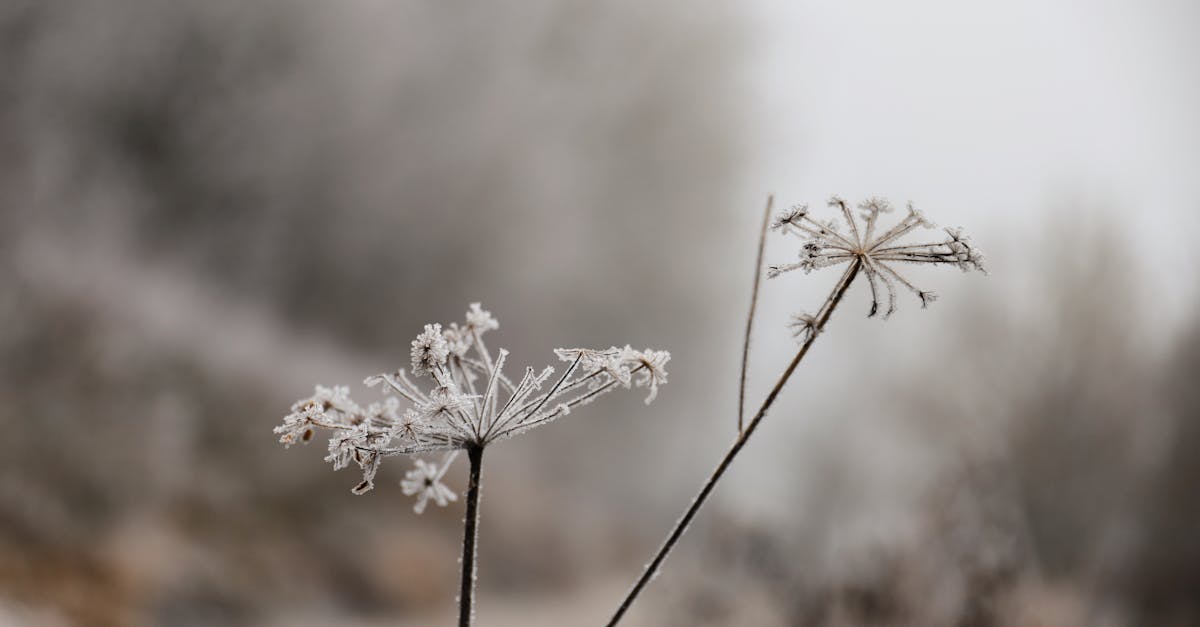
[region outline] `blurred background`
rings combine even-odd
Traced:
[[[761,207],[770,191],[781,205],[874,195],[913,201],[939,224],[964,226],[989,255],[991,276],[913,272],[920,285],[943,295],[929,311],[908,300],[890,321],[866,320],[867,290],[858,285],[661,574],[629,616],[628,625],[1200,625],[1200,328],[1196,239],[1200,232],[1200,7],[1187,0],[1095,3],[1021,0],[988,7],[952,2],[735,3],[538,1],[476,4],[364,0],[160,1],[3,0],[0,24],[0,625],[444,625],[453,621],[462,504],[416,516],[397,485],[407,461],[385,462],[376,491],[353,497],[354,471],[331,472],[321,443],[284,451],[270,430],[314,383],[349,384],[408,362],[408,343],[425,322],[459,320],[469,302],[481,301],[502,321],[490,344],[510,348],[515,367],[546,365],[555,346],[631,344],[671,350],[671,382],[648,409],[637,394],[616,395],[489,452],[481,541],[480,625],[595,625],[604,621],[735,434],[737,368]],[[816,307],[838,276],[790,274],[767,283],[753,344],[750,402],[761,399],[796,347],[785,326],[790,312]],[[791,261],[795,244],[771,238],[767,262]],[[465,486],[461,462],[449,482]]]

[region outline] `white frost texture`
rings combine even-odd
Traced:
[[[834,220],[821,222],[811,216],[807,205],[798,205],[777,215],[771,225],[772,229],[787,234],[793,234],[804,240],[797,263],[769,266],[768,277],[774,278],[783,273],[798,269],[806,272],[857,260],[867,277],[873,298],[868,317],[880,312],[882,293],[886,289],[887,307],[883,314],[884,319],[895,311],[898,285],[916,294],[924,307],[938,298],[935,293],[919,289],[896,269],[897,264],[935,264],[956,266],[964,271],[973,269],[986,273],[983,256],[961,229],[944,229],[947,237],[944,241],[902,244],[897,241],[918,227],[933,228],[933,224],[909,202],[906,216],[886,231],[877,234],[877,222],[881,214],[893,211],[892,203],[882,198],[870,198],[858,204],[859,216],[855,217],[847,201],[835,195],[826,204],[839,210],[845,219],[848,231],[842,232]],[[798,337],[806,337],[815,332],[815,315],[801,314],[796,316],[791,326]]]
[[[483,335],[499,326],[492,314],[473,302],[462,325],[427,324],[411,345],[411,376],[403,369],[366,378],[366,386],[382,386],[386,398],[364,407],[350,399],[348,387],[317,387],[313,395],[295,403],[281,425],[273,429],[285,446],[311,440],[317,428],[330,431],[327,458],[338,470],[355,463],[364,475],[353,491],[358,495],[371,489],[383,457],[446,452],[439,464],[419,460],[401,483],[404,494],[418,497],[414,509],[420,514],[430,500],[443,507],[457,498],[441,480],[459,450],[487,445],[546,424],[617,388],[643,387],[649,391],[645,402],[652,402],[667,379],[668,352],[650,349],[638,351],[630,347],[601,349],[561,348],[554,352],[568,366],[554,379],[555,368],[549,366],[538,372],[528,367],[519,380],[511,380],[502,372],[509,352],[501,348],[494,355],[484,344]]]

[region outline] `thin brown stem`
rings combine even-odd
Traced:
[[[738,437],[690,505],[684,515],[677,523],[658,552],[629,592],[607,625],[611,627],[617,625],[645,587],[654,576],[667,556],[672,550],[733,460],[742,449],[780,393],[823,328],[859,271],[862,262],[855,260],[849,267],[821,310],[814,332],[809,335],[780,377],[746,428]]]
[[[739,390],[738,415],[738,434],[742,433],[744,424],[744,412],[750,342],[753,324],[755,317],[761,280],[764,253],[773,201],[773,195],[769,195],[766,204],[762,221],[756,259],[750,307],[747,319],[743,344]]]
[[[461,583],[459,599],[459,627],[468,627],[472,624],[474,611],[473,607],[476,578],[476,562],[480,491],[481,485],[481,468],[483,447],[473,445],[467,449],[470,466],[463,539]]]

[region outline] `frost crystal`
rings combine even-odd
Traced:
[[[311,439],[314,427],[336,427],[350,424],[352,417],[358,415],[361,410],[349,399],[347,387],[341,386],[330,388],[318,385],[315,389],[314,395],[296,402],[282,424],[274,429],[275,434],[281,434],[280,441],[287,447],[299,440],[306,442]]]
[[[471,303],[466,316],[466,320],[468,328],[476,332],[481,333],[491,330],[498,329],[499,324],[489,311],[483,310],[480,303]]]
[[[794,224],[799,224],[802,219],[808,214],[808,205],[804,204],[794,206],[788,210],[777,214],[771,225],[772,230],[780,230],[787,234],[789,228]]]
[[[353,491],[360,494],[373,489],[374,479],[383,458],[396,455],[414,455],[445,451],[449,455],[438,465],[419,460],[402,483],[404,493],[417,496],[416,511],[423,511],[428,500],[444,506],[456,497],[440,480],[457,451],[486,445],[549,423],[615,389],[634,385],[650,389],[647,404],[655,398],[659,386],[668,382],[665,367],[671,355],[665,351],[621,349],[556,349],[555,354],[569,365],[551,383],[555,370],[549,366],[539,372],[528,367],[519,380],[510,379],[502,372],[509,353],[502,349],[493,355],[484,344],[483,335],[499,326],[490,313],[474,302],[467,313],[465,324],[429,324],[411,344],[412,377],[404,370],[370,376],[363,382],[370,387],[381,385],[389,396],[364,408],[351,401],[347,387],[317,387],[313,396],[297,402],[275,431],[285,446],[310,440],[318,427],[331,432],[326,460],[337,470],[357,464],[364,477]]]
[[[630,372],[623,354],[622,350],[613,347],[605,350],[601,350],[577,348],[559,348],[554,351],[561,361],[568,362],[578,361],[578,367],[586,371],[599,370],[610,376],[610,380],[615,380],[625,387],[629,387],[631,381]],[[593,382],[593,388],[598,382]]]
[[[933,224],[909,202],[906,216],[888,230],[876,233],[879,215],[893,211],[892,203],[882,198],[870,198],[858,204],[858,216],[853,215],[849,203],[837,196],[832,196],[827,205],[839,210],[846,221],[849,233],[841,231],[834,222],[821,223],[809,216],[806,205],[778,215],[771,227],[785,234],[793,234],[805,240],[796,263],[770,266],[768,270],[769,279],[798,268],[806,272],[857,260],[868,280],[873,299],[868,316],[874,316],[881,310],[884,291],[887,299],[885,318],[896,310],[897,286],[901,286],[914,293],[925,307],[936,299],[935,293],[918,289],[894,267],[900,263],[953,265],[965,271],[974,269],[986,273],[983,256],[961,229],[946,229],[947,239],[943,241],[901,245],[898,240],[918,227],[933,228]],[[791,326],[798,337],[815,332],[816,317],[802,315],[796,317]]]
[[[642,351],[637,351],[626,345],[621,358],[626,362],[638,364],[639,374],[636,383],[637,387],[645,387],[651,389],[645,400],[647,406],[656,398],[659,384],[666,384],[668,374],[665,369],[666,364],[671,358],[669,351],[657,351],[648,348]]]
[[[464,357],[471,347],[473,339],[469,328],[465,327],[461,327],[456,323],[451,323],[443,332],[449,352],[458,357]]]
[[[409,496],[416,495],[417,499],[413,509],[418,514],[422,514],[430,498],[438,505],[443,507],[458,499],[456,494],[440,481],[449,463],[442,464],[441,469],[436,465],[417,459],[415,468],[407,472],[401,483],[401,487],[404,494]]]
[[[419,376],[432,372],[444,365],[450,352],[446,338],[442,335],[441,324],[426,324],[423,332],[412,342],[411,355],[412,368],[414,375]]]

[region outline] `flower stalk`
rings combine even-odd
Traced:
[[[763,261],[766,239],[773,206],[773,196],[769,194],[764,211],[757,251],[751,299],[744,335],[740,373],[737,426],[739,435],[744,431],[745,400],[751,336],[758,302],[758,296],[761,284]]]
[[[895,268],[901,264],[951,265],[961,269],[985,272],[983,256],[961,229],[946,229],[947,240],[901,245],[899,239],[919,227],[932,228],[933,224],[909,202],[906,215],[887,231],[877,234],[877,223],[880,215],[894,211],[887,199],[870,198],[859,204],[857,219],[850,205],[842,198],[833,195],[827,203],[844,217],[848,230],[840,230],[836,221],[818,221],[811,216],[807,205],[797,205],[777,215],[770,227],[787,235],[795,235],[804,241],[798,262],[768,267],[768,279],[798,269],[807,273],[826,267],[847,264],[846,270],[817,313],[796,315],[790,325],[801,346],[751,420],[743,427],[746,374],[749,357],[749,343],[756,307],[765,235],[760,239],[754,286],[743,346],[739,393],[738,436],[609,621],[609,627],[616,626],[660,568],[730,465],[743,448],[828,322],[833,312],[860,271],[866,275],[872,298],[868,318],[880,314],[886,289],[886,309],[881,317],[886,318],[896,310],[898,290],[904,288],[914,293],[924,308],[936,299],[936,294],[918,288]]]
[[[810,333],[806,337],[798,351],[775,384],[758,410],[736,439],[691,503],[683,516],[676,524],[653,559],[647,566],[607,624],[610,627],[617,625],[646,586],[653,578],[664,561],[688,527],[730,465],[743,448],[809,350],[819,333]],[[817,320],[816,326],[818,330],[823,328],[859,271],[861,263],[854,261],[846,271],[841,280],[828,297]]]
[[[479,509],[483,446],[467,448],[469,463],[469,473],[462,552],[462,564],[459,603],[459,627],[469,627],[473,621],[475,584],[477,580],[477,570],[476,563],[478,532]]]
[[[483,334],[500,326],[490,313],[473,302],[462,325],[427,324],[411,345],[411,372],[402,369],[368,377],[363,383],[383,389],[386,399],[363,406],[350,398],[349,388],[317,386],[314,395],[296,402],[275,431],[284,446],[311,442],[317,429],[330,432],[327,460],[338,470],[355,465],[362,471],[362,479],[351,491],[360,495],[372,490],[384,458],[444,453],[440,463],[418,458],[399,484],[404,495],[415,496],[414,511],[420,515],[431,501],[442,508],[457,500],[458,494],[441,481],[459,452],[466,451],[470,466],[465,506],[459,599],[459,626],[473,623],[483,451],[488,445],[544,426],[614,390],[635,387],[647,389],[646,404],[653,401],[668,375],[669,351],[611,347],[606,349],[556,348],[555,355],[568,365],[557,378],[553,367],[525,369],[520,379],[507,377],[503,371],[509,352],[501,347],[494,355],[483,342]]]

